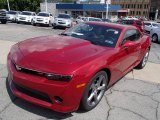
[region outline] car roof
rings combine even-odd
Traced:
[[[63,13],[59,13],[58,15],[62,14],[63,15],[69,15],[70,17],[70,14]]]
[[[128,20],[125,19],[121,21],[138,21],[142,22],[142,20],[137,20],[131,19],[133,20]]]
[[[23,11],[21,12],[27,12],[34,13],[36,12],[28,11]]]
[[[114,23],[109,23],[99,22],[94,21],[90,22],[85,22],[87,23],[96,24],[97,25],[108,26],[121,29],[138,29],[134,26],[130,25],[126,25]]]
[[[38,12],[40,13],[51,14],[48,12]]]

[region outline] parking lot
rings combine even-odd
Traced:
[[[7,71],[6,64],[6,58],[8,53],[11,46],[12,45],[20,41],[30,38],[40,36],[53,35],[61,33],[64,29],[53,29],[50,27],[43,27],[27,25],[12,23],[5,24],[7,25],[0,24],[0,120],[50,120],[54,119],[83,120],[160,120],[160,72],[159,74],[160,68],[160,44],[152,43],[152,47],[150,52],[149,61],[146,66],[143,70],[134,70],[129,73],[125,76],[118,82],[106,92],[99,105],[94,109],[88,112],[77,111],[72,113],[66,114],[58,113],[51,110],[34,105],[18,98],[14,98],[14,97],[11,93],[6,84]]]

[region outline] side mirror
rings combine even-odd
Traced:
[[[127,40],[122,44],[122,48],[127,48],[134,45],[134,42],[129,40]]]

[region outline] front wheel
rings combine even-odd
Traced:
[[[2,20],[1,22],[2,24],[6,24],[7,22],[7,20]]]
[[[158,42],[158,37],[155,33],[152,37],[152,41],[154,42]]]
[[[140,63],[135,67],[139,69],[140,69],[144,68],[148,60],[149,54],[149,50],[148,48],[143,58]]]
[[[108,81],[108,77],[106,72],[105,71],[101,71],[99,72],[93,76],[93,78],[89,81],[88,85],[87,85],[81,100],[80,109],[85,110],[83,111],[88,111],[92,109],[97,106],[97,105],[101,100],[106,90]]]

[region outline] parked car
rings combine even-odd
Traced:
[[[38,25],[36,24],[44,25],[51,26],[53,22],[53,17],[51,13],[45,12],[40,12],[34,17],[34,21],[33,25]]]
[[[0,21],[2,24],[6,24],[7,22],[7,16],[6,15],[7,11],[3,9],[1,10],[0,11]]]
[[[60,15],[59,13],[57,17],[55,17],[55,18],[52,25],[54,27],[52,28],[63,27],[68,28],[72,26],[73,22],[73,19],[70,14],[66,14],[62,13]]]
[[[144,28],[145,32],[150,34],[150,31],[154,28],[158,28],[159,25],[157,24],[160,24],[152,21],[145,21],[144,24],[145,25]]]
[[[138,20],[138,18],[136,17],[130,16],[125,17],[126,20]]]
[[[12,11],[8,11],[7,14],[7,20],[12,22],[16,22],[16,19],[19,14],[21,14],[21,12],[20,11],[16,11],[10,10]]]
[[[85,22],[86,17],[78,16],[76,19],[76,23],[80,23]]]
[[[140,20],[119,20],[118,23],[122,24],[131,25],[136,27],[142,32],[144,32],[144,21]]]
[[[118,24],[98,22],[85,22],[68,29],[64,32],[60,34],[55,36],[39,37],[29,39],[25,41],[20,42],[12,46],[8,56],[7,67],[8,65],[8,80],[11,90],[14,94],[16,96],[32,103],[60,112],[71,112],[77,110],[79,107],[83,110],[88,111],[94,108],[101,100],[106,90],[131,70],[136,67],[140,69],[146,65],[148,59],[151,43],[150,36],[141,33],[137,28],[133,26],[129,26]]]
[[[86,16],[85,21],[97,21],[102,22],[102,19],[93,17],[87,17]]]
[[[35,12],[27,11],[21,11],[23,12],[19,15],[18,16],[16,22],[17,20],[17,24],[22,23],[26,23],[33,24],[34,20],[33,22],[33,18],[37,15],[36,14]]]
[[[153,42],[157,42],[160,43],[160,24],[158,27],[154,28],[152,28],[151,32],[150,30],[150,35],[151,37]]]
[[[102,21],[105,22],[112,22],[110,19],[102,18]]]

